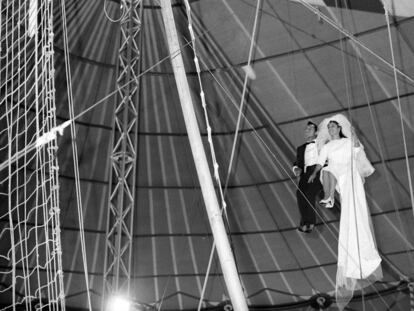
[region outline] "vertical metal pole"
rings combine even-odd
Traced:
[[[102,306],[101,310],[105,310],[107,300],[110,295],[119,295],[130,297],[132,256],[133,252],[133,228],[135,195],[138,128],[138,99],[139,91],[138,75],[140,71],[140,55],[139,38],[141,27],[142,8],[141,0],[121,0],[123,16],[120,22],[121,33],[118,63],[118,75],[117,82],[118,92],[117,101],[114,112],[114,118],[112,130],[112,140],[111,171],[109,181],[109,193],[107,223],[105,249]]]
[[[186,127],[194,160],[204,200],[216,246],[217,251],[222,269],[228,292],[234,308],[237,311],[247,311],[248,309],[236,267],[234,259],[227,236],[210,172],[194,110],[179,44],[170,0],[161,0],[162,13],[173,69],[185,122]]]

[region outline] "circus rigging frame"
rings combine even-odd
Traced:
[[[122,16],[120,20],[120,28],[121,32],[118,59],[118,76],[117,80],[118,98],[115,106],[112,130],[112,138],[111,171],[109,181],[109,192],[105,252],[103,293],[102,298],[102,310],[104,310],[106,299],[111,295],[120,294],[129,296],[130,288],[132,256],[134,210],[135,195],[138,121],[139,87],[138,75],[140,71],[140,52],[139,41],[141,30],[142,9],[141,0],[132,0],[128,1],[121,1]]]

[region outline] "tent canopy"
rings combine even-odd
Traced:
[[[228,180],[225,220],[240,277],[250,307],[279,307],[296,306],[297,310],[305,310],[311,297],[317,294],[334,294],[340,209],[326,210],[318,206],[316,231],[308,235],[298,233],[299,214],[296,204],[297,181],[291,171],[297,148],[303,141],[303,131],[308,119],[318,123],[331,114],[343,113],[351,120],[377,172],[364,183],[378,247],[383,258],[384,280],[365,290],[367,310],[407,310],[409,304],[406,287],[399,282],[413,277],[413,212],[411,204],[407,165],[414,166],[414,83],[397,72],[398,94],[396,88],[391,55],[392,42],[396,68],[409,77],[414,77],[414,22],[413,5],[404,0],[407,9],[396,8],[390,19],[391,42],[382,4],[378,0],[364,1],[364,6],[355,1],[308,1],[320,14],[311,11],[299,1],[281,0],[263,0],[259,12],[257,38],[251,65],[256,77],[248,81],[243,114],[234,161],[230,173],[227,177],[239,109],[257,2],[252,0],[192,0],[191,6],[196,48],[202,71],[201,75],[222,185]],[[160,7],[157,1],[143,0],[141,39],[141,70],[138,105],[138,138],[132,279],[132,299],[143,306],[171,310],[196,309],[206,273],[213,241],[190,149],[168,51]],[[103,284],[104,248],[108,199],[113,110],[117,97],[116,87],[118,52],[120,37],[119,24],[109,21],[122,15],[119,1],[67,0],[66,6],[71,72],[76,115],[102,100],[100,104],[76,120],[77,139],[90,291],[93,307],[100,308]],[[67,308],[87,308],[83,260],[81,251],[70,133],[68,129],[58,140],[64,282]],[[210,161],[210,151],[197,74],[194,64],[184,1],[172,1],[188,79],[206,152]],[[60,3],[55,4],[55,80],[58,125],[69,119],[62,22]],[[218,260],[214,257],[202,307],[213,307],[227,303],[228,297]],[[362,43],[365,49],[330,25],[323,17],[328,17]],[[360,310],[361,300],[357,300],[350,305]]]

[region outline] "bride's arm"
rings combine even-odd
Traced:
[[[361,144],[355,132],[355,128],[353,127],[351,127],[351,139],[353,143],[353,146],[356,148],[361,147]]]

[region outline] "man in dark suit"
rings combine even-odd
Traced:
[[[320,182],[319,175],[310,183],[308,183],[309,176],[311,175],[317,162],[318,154],[317,146],[315,140],[317,133],[317,125],[309,120],[306,126],[304,136],[306,142],[297,148],[297,156],[293,168],[295,176],[299,177],[299,181],[297,193],[297,202],[301,216],[301,220],[298,229],[299,231],[308,233],[313,231],[316,220],[315,212],[316,206],[315,202],[322,189],[322,186]]]

